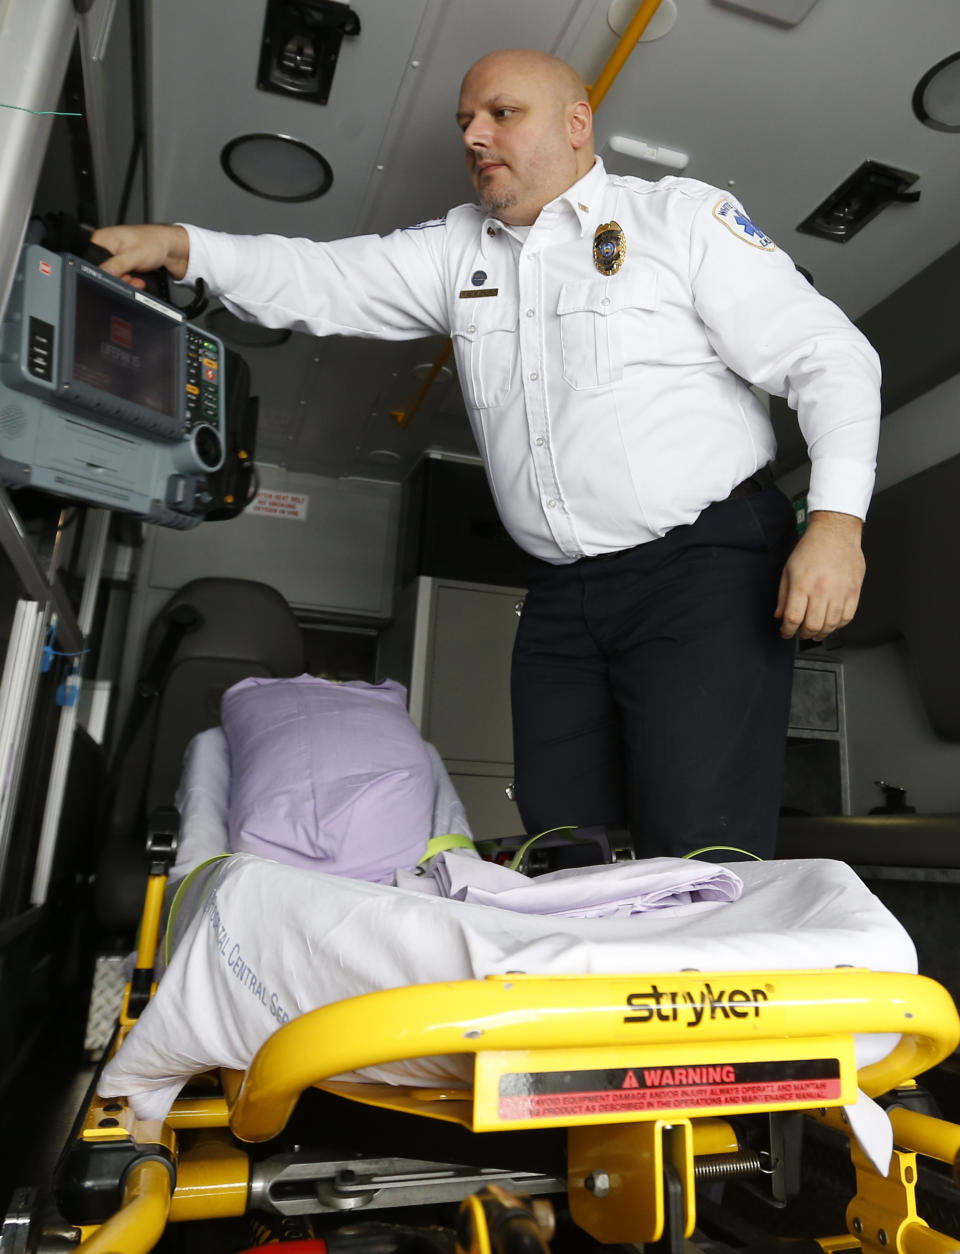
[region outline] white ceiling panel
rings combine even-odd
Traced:
[[[328,104],[321,105],[256,89],[265,4],[227,0],[164,0],[151,6],[151,92],[154,215],[163,220],[179,219],[236,232],[270,231],[333,238],[356,230],[357,212],[373,170],[373,159],[394,109],[398,90],[409,69],[410,55],[428,0],[402,0],[355,6],[363,24],[360,35],[343,39]],[[250,132],[279,134],[305,142],[322,153],[334,171],[333,187],[321,200],[289,204],[267,201],[234,185],[220,168],[220,151],[231,138]]]
[[[686,175],[732,190],[765,231],[813,274],[818,287],[856,318],[960,242],[960,135],[925,129],[911,112],[913,86],[930,66],[960,47],[960,4],[955,0],[825,0],[791,7],[797,24],[787,27],[719,0],[676,0],[677,20],[666,35],[637,45],[597,114],[598,149],[613,132],[667,145],[690,154]],[[607,20],[609,0],[350,0],[362,23],[360,36],[344,39],[328,105],[321,106],[256,90],[255,81],[266,0],[151,0],[149,21],[150,147],[154,215],[240,232],[272,231],[321,239],[391,229],[436,215],[471,196],[454,116],[461,75],[476,58],[500,46],[534,46],[565,56],[590,82],[598,75],[618,41]],[[367,341],[316,341],[297,335],[281,349],[247,351],[264,412],[262,455],[301,470],[397,479],[428,446],[469,454],[474,448],[455,384],[435,387],[406,432],[389,422],[389,409],[406,407],[418,387],[412,369],[443,342],[377,344]],[[232,185],[219,166],[223,143],[247,130],[282,133],[318,147],[333,167],[334,186],[322,200],[290,205],[265,201]],[[867,158],[917,172],[918,204],[890,206],[847,244],[839,244],[796,233],[797,224]]]
[[[688,152],[691,160],[683,175],[733,190],[762,228],[814,274],[818,287],[856,318],[960,240],[960,136],[927,129],[913,115],[910,103],[914,85],[927,68],[960,46],[960,7],[952,0],[926,0],[910,7],[893,0],[855,0],[818,4],[796,28],[778,26],[708,0],[679,0],[677,23],[666,37],[637,47],[597,114],[599,145],[613,133],[642,136]],[[796,233],[795,226],[867,158],[918,173],[919,204],[889,208],[844,245]]]

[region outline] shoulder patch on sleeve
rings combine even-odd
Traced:
[[[428,220],[401,228],[408,231],[417,231],[442,226],[446,224],[446,215]]]
[[[737,237],[750,245],[765,251],[775,251],[777,247],[773,240],[752,222],[739,205],[728,199],[722,199],[716,203],[713,209],[713,216]]]

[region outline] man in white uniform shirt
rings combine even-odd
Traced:
[[[164,264],[176,279],[203,279],[229,309],[272,326],[394,339],[450,332],[467,408],[499,512],[515,540],[537,560],[517,633],[512,685],[518,803],[528,831],[569,824],[629,825],[640,855],[680,854],[711,845],[735,846],[768,857],[774,849],[795,636],[819,640],[851,620],[864,574],[859,535],[872,488],[879,423],[879,367],[875,353],[839,309],[815,292],[794,265],[724,192],[689,179],[641,180],[609,176],[595,157],[586,88],[570,67],[543,53],[514,49],[482,58],[463,81],[457,116],[480,205],[461,205],[440,218],[389,234],[322,243],[271,236],[238,237],[182,226],[111,227],[93,238],[115,255],[103,268],[126,278]],[[812,459],[808,528],[797,545],[791,506],[768,480],[775,444],[767,413],[745,381],[788,399],[797,411]]]

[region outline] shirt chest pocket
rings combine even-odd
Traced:
[[[656,271],[566,284],[561,287],[557,309],[560,331],[563,377],[570,386],[581,389],[601,387],[619,381],[626,366],[660,359],[660,345],[657,327],[657,312],[660,302]]]
[[[509,308],[505,302],[480,297],[474,302],[462,302],[471,306],[460,312],[451,331],[462,390],[468,405],[478,409],[492,408],[504,403],[513,384],[518,353],[517,329],[518,319],[516,306]]]

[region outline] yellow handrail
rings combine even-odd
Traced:
[[[596,81],[588,90],[588,99],[592,109],[596,110],[614,81],[660,5],[661,0],[643,0]]]
[[[525,1050],[750,1040],[886,1033],[904,1035],[889,1058],[859,1070],[858,1083],[873,1096],[931,1067],[952,1052],[960,1038],[960,1022],[948,992],[926,977],[836,968],[826,971],[674,974],[633,976],[491,977],[486,980],[415,986],[366,994],[307,1013],[285,1025],[260,1047],[231,1106],[230,1127],[242,1141],[262,1141],[282,1131],[301,1091],[333,1075],[407,1058],[501,1050]],[[688,1028],[707,984],[716,992],[735,984],[755,999],[736,1002],[735,1012],[702,1014],[694,1035]],[[683,1013],[672,1019],[670,1012],[637,1022],[636,999],[655,987],[663,1005],[680,1007]]]
[[[168,878],[166,874],[151,874],[148,878],[145,890],[145,898],[139,933],[136,961],[136,969],[153,971],[164,901],[164,894]]]
[[[171,1176],[166,1165],[155,1159],[135,1165],[130,1171],[125,1184],[121,1208],[78,1247],[78,1254],[145,1254],[153,1249],[163,1234],[169,1213],[171,1197]]]
[[[954,1168],[955,1180],[957,1177],[957,1166],[960,1161],[960,1125],[902,1107],[895,1107],[889,1113],[896,1143],[917,1153],[933,1158]]]
[[[391,417],[401,429],[405,429],[424,401],[426,396],[452,352],[452,341],[448,339],[424,378],[407,408],[403,410],[391,410]]]

